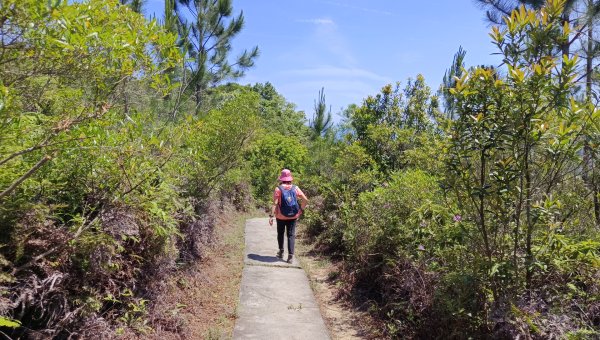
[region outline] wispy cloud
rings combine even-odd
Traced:
[[[285,75],[297,77],[313,77],[339,79],[361,79],[378,82],[384,84],[391,81],[391,79],[385,76],[379,75],[373,72],[361,68],[351,67],[324,66],[320,67],[301,69],[294,69],[283,72]]]
[[[281,52],[281,57],[291,63],[293,61],[298,65],[318,65],[329,64],[329,60],[336,60],[340,65],[347,66],[356,65],[357,62],[348,40],[343,33],[343,32],[333,19],[326,17],[320,17],[322,18],[297,20],[295,22],[309,23],[312,34],[304,35],[301,42],[295,45],[293,49]]]
[[[373,72],[366,69],[355,67],[342,67],[330,65],[325,66],[311,67],[299,69],[293,69],[281,72],[276,78],[288,80],[280,87],[283,92],[289,94],[290,98],[299,103],[312,103],[317,96],[319,88],[324,87],[327,98],[327,104],[332,106],[334,112],[338,112],[352,102],[358,104],[369,95],[377,93],[380,88],[386,84],[393,82],[390,78]],[[301,106],[300,109],[308,113],[312,112],[312,106]]]
[[[356,6],[338,2],[332,1],[325,1],[325,3],[336,6],[346,8],[363,12],[376,14],[390,16],[394,15],[394,13],[387,11],[374,9],[363,7]]]
[[[308,23],[318,25],[335,25],[335,23],[332,19],[326,18],[316,18],[314,19],[302,19],[296,20],[297,22],[304,23]]]
[[[347,67],[356,65],[357,61],[355,57],[349,42],[343,33],[337,25],[316,25],[314,33],[314,42],[318,45],[316,47],[321,51],[320,54],[324,53],[338,62],[339,64]],[[315,53],[314,49],[311,53]]]
[[[351,80],[347,79],[317,78],[313,79],[306,79],[286,82],[277,87],[283,92],[288,94],[288,99],[298,103],[305,103],[298,108],[306,113],[309,119],[314,109],[313,105],[318,95],[318,91],[322,88],[324,88],[327,106],[331,106],[333,114],[340,112],[351,103],[360,104],[364,98],[377,92],[384,84],[375,83],[364,80],[358,79]],[[338,121],[342,118],[336,115],[334,120]]]

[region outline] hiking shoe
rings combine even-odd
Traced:
[[[287,263],[292,263],[293,261],[293,255],[291,254],[289,254],[287,259]]]
[[[283,258],[283,254],[284,250],[282,249],[281,249],[278,251],[276,256],[281,259]]]

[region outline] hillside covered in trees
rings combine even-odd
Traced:
[[[495,24],[489,31],[503,62],[500,67],[464,65],[464,51],[458,52],[439,89],[432,89],[421,75],[402,83],[382,84],[381,91],[345,108],[343,121],[334,125],[321,88],[312,113],[300,112],[268,82],[243,86],[235,83],[261,54],[256,46],[233,59],[231,41],[243,29],[244,19],[227,0],[165,0],[165,12],[159,20],[140,15],[140,1],[95,0],[75,1],[3,0],[0,9],[0,338],[70,338],[117,337],[125,327],[143,335],[153,332],[146,322],[160,283],[186,265],[202,259],[213,238],[216,219],[224,210],[244,212],[266,207],[281,168],[290,168],[311,201],[302,228],[324,255],[341,262],[340,294],[366,308],[385,325],[381,338],[557,338],[586,339],[600,336],[600,169],[600,112],[598,108],[598,48],[594,36],[600,5],[595,1],[480,1]]]

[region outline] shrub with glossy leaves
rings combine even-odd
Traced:
[[[277,178],[278,178],[282,169],[286,168],[291,170],[296,182],[301,179],[303,171],[307,161],[308,152],[306,146],[303,145],[297,137],[284,135],[277,133],[268,133],[259,137],[249,151],[246,156],[249,162],[251,178],[255,197],[262,202],[270,202],[273,188],[278,184]]]

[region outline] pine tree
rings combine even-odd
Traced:
[[[231,63],[229,59],[232,47],[231,43],[233,38],[240,33],[244,25],[244,19],[243,12],[238,13],[237,17],[233,17],[232,0],[177,0],[180,5],[177,9],[180,18],[187,17],[180,11],[185,7],[193,19],[181,24],[186,28],[182,31],[187,32],[186,41],[186,47],[188,55],[195,60],[189,66],[192,72],[190,84],[193,89],[197,106],[201,105],[203,96],[209,88],[213,87],[226,80],[233,80],[243,77],[247,69],[253,66],[255,60],[259,54],[258,47],[254,47],[250,51],[246,50]]]
[[[456,82],[455,77],[459,78],[462,76],[464,67],[464,60],[466,52],[460,45],[458,52],[454,56],[452,64],[450,68],[445,72],[440,93],[443,98],[444,102],[443,102],[446,115],[447,119],[452,119],[454,114],[455,108],[455,104],[454,97],[450,94],[449,90],[455,86]]]
[[[327,109],[324,92],[324,87],[319,91],[319,95],[318,102],[316,99],[315,101],[313,118],[310,122],[310,126],[312,130],[314,138],[317,138],[325,134],[331,127],[332,122],[331,107],[327,113]]]

